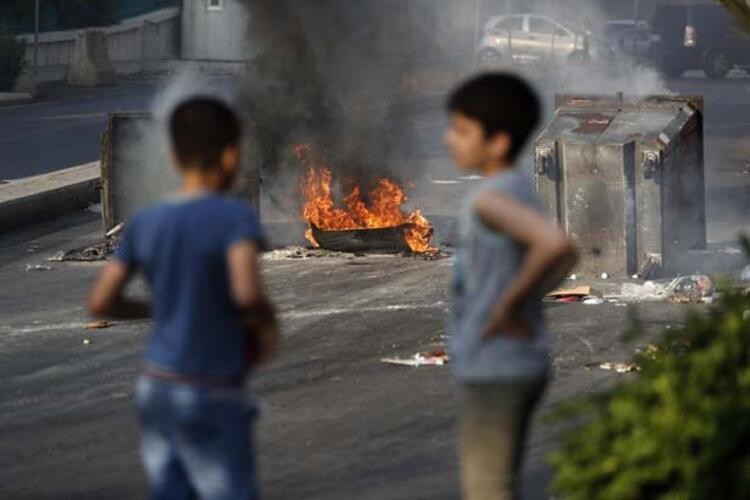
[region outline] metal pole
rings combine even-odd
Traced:
[[[38,59],[39,39],[40,10],[40,0],[35,0],[35,27],[34,42],[33,65],[32,74],[35,81],[37,74]]]
[[[475,51],[481,41],[481,32],[482,0],[475,0],[474,3],[475,18],[474,21],[474,35],[475,42],[473,50]]]
[[[638,25],[638,21],[640,20],[640,0],[634,0],[634,19],[636,23],[636,29]]]

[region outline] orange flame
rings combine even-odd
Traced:
[[[403,206],[409,200],[402,189],[396,182],[383,177],[363,200],[360,186],[355,185],[349,194],[341,198],[341,206],[337,206],[332,188],[333,178],[329,168],[317,165],[310,158],[311,148],[308,144],[294,147],[294,153],[298,160],[307,168],[302,185],[302,193],[304,198],[303,215],[304,220],[322,230],[341,230],[404,227],[404,239],[411,250],[416,253],[432,252],[437,250],[429,245],[433,229],[430,223],[418,209],[408,213],[404,211]],[[315,247],[319,246],[309,228],[306,233],[306,237]]]

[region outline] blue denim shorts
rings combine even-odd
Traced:
[[[142,434],[141,451],[143,463],[150,482],[150,500],[178,500],[199,498],[203,500],[257,500],[259,496],[256,476],[252,429],[257,413],[256,405],[241,388],[206,387],[183,383],[168,382],[144,375],[138,378],[135,397]]]

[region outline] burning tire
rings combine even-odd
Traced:
[[[721,79],[725,77],[733,67],[733,63],[729,55],[724,51],[720,49],[712,49],[705,55],[703,63],[703,68],[706,75],[710,78],[717,79]]]

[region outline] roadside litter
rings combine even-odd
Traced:
[[[65,261],[72,262],[92,262],[105,260],[109,255],[113,253],[119,242],[120,237],[124,228],[124,224],[120,223],[105,234],[105,241],[91,246],[64,252],[59,252],[47,260],[53,262],[61,262]]]
[[[588,303],[590,305],[597,305],[604,302],[600,297],[601,294],[589,286],[577,286],[577,287],[566,289],[559,289],[550,293],[545,297],[545,301],[559,302],[563,303],[578,302]]]
[[[694,275],[675,278],[665,289],[667,300],[674,303],[696,303],[705,301],[713,296],[714,292],[714,286],[710,277],[703,275]]]
[[[91,322],[84,325],[84,329],[89,330],[104,329],[109,328],[113,326],[113,323],[112,323],[108,321],[94,321],[96,322]]]
[[[431,351],[433,352],[418,353],[410,358],[384,358],[380,361],[387,364],[415,367],[430,366],[442,366],[448,364],[450,359],[448,353],[445,351]]]
[[[47,271],[50,271],[54,269],[50,266],[38,264],[34,265],[30,264],[26,264],[25,268],[26,272]]]
[[[621,374],[625,373],[636,372],[640,370],[640,367],[633,363],[618,363],[606,362],[598,365],[600,369],[608,371],[614,371]]]

